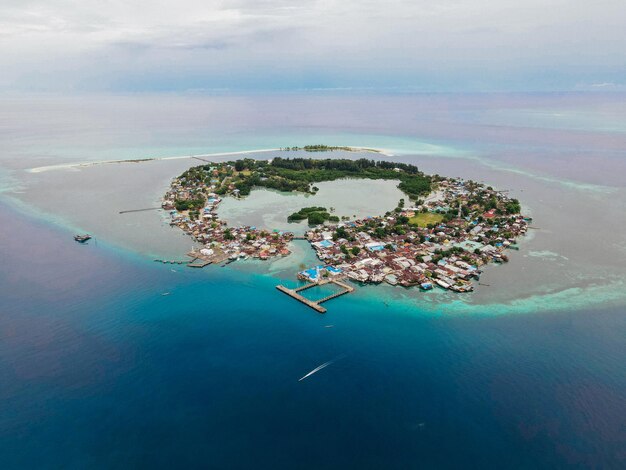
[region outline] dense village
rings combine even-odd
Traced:
[[[402,201],[394,211],[378,217],[371,217],[330,226],[321,226],[307,232],[307,237],[316,251],[318,258],[333,269],[321,268],[300,273],[301,277],[334,276],[340,273],[355,281],[366,283],[387,283],[406,287],[419,286],[427,291],[435,285],[458,292],[473,291],[472,281],[479,278],[482,266],[490,262],[507,262],[506,248],[517,249],[516,238],[527,233],[529,219],[519,214],[519,203],[501,193],[473,182],[450,178],[438,180],[435,192],[419,204],[405,209]]]
[[[240,197],[239,191],[230,180],[235,170],[234,165],[226,164],[219,164],[206,169],[210,175],[207,179],[201,171],[192,169],[173,181],[163,200],[162,207],[170,212],[171,224],[177,226],[204,247],[192,253],[193,257],[213,263],[228,262],[238,259],[255,258],[265,260],[277,256],[285,256],[289,254],[288,243],[293,239],[293,232],[269,231],[250,226],[236,227],[229,227],[225,221],[219,219],[217,209],[222,200],[216,191],[229,194],[234,197]]]
[[[456,178],[433,177],[431,191],[426,197],[407,206],[403,198],[394,210],[383,215],[362,219],[322,224],[312,227],[305,235],[323,264],[300,272],[299,277],[313,283],[335,278],[346,278],[363,283],[385,283],[408,287],[416,285],[427,291],[435,286],[458,292],[473,291],[473,281],[479,278],[482,266],[490,262],[507,262],[506,249],[516,249],[515,240],[527,232],[530,219],[521,215],[519,202],[494,189],[475,182]],[[193,168],[174,180],[163,201],[163,208],[170,210],[171,224],[179,227],[203,245],[193,256],[215,263],[251,258],[266,259],[290,254],[289,243],[294,237],[291,232],[271,231],[248,226],[231,228],[217,216],[217,208],[223,196],[241,197],[238,185],[250,175],[248,167],[236,161]]]

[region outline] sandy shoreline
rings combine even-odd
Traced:
[[[258,149],[242,151],[224,152],[200,154],[159,157],[145,157],[133,159],[111,160],[104,160],[96,161],[61,164],[43,166],[31,168],[25,171],[31,173],[40,173],[50,171],[66,169],[87,167],[97,165],[117,163],[139,163],[153,161],[159,161],[206,158],[255,154],[281,151],[281,148],[267,148],[265,149]],[[389,157],[394,155],[386,149],[359,147],[350,146],[350,151],[357,152],[364,152],[377,153]]]

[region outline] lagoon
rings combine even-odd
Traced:
[[[380,215],[395,208],[401,198],[409,199],[397,186],[399,181],[358,179],[342,179],[329,182],[315,183],[319,190],[316,194],[287,193],[261,188],[254,189],[250,196],[240,200],[229,197],[224,198],[218,209],[218,213],[221,219],[226,221],[232,226],[255,226],[259,228],[293,231],[296,235],[302,235],[308,228],[307,221],[287,222],[288,216],[304,207],[319,206],[334,210],[332,214],[340,217],[361,218]]]

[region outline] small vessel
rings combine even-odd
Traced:
[[[89,234],[85,234],[81,235],[76,235],[74,236],[74,240],[80,243],[84,243],[92,238]]]
[[[165,296],[171,295],[170,294],[170,292],[165,292],[160,295]]]

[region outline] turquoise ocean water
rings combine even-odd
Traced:
[[[154,97],[6,98],[1,116],[3,194],[0,204],[0,337],[0,458],[3,468],[167,467],[176,466],[224,468],[456,468],[477,467],[554,468],[579,467],[618,468],[624,465],[626,397],[624,281],[626,248],[623,211],[624,109],[619,100],[601,95],[302,97]],[[196,271],[153,263],[152,255],[165,248],[148,236],[144,245],[131,234],[165,229],[157,212],[131,220],[115,218],[113,209],[136,200],[130,188],[143,180],[147,202],[155,200],[183,162],[167,167],[94,167],[33,173],[28,169],[75,162],[268,148],[315,142],[388,148],[399,159],[418,163],[425,171],[474,177],[515,192],[539,225],[506,266],[490,268],[483,277],[490,286],[467,298],[386,287],[359,287],[356,293],[330,301],[328,315],[319,315],[274,290],[277,282],[294,283],[298,264],[315,262],[305,244],[294,246],[294,256],[273,264],[245,263]],[[70,237],[77,228],[88,230],[95,209],[107,223],[92,243],[80,247]],[[297,380],[326,361],[329,365],[303,381]],[[569,119],[547,120],[546,116],[568,114]]]

